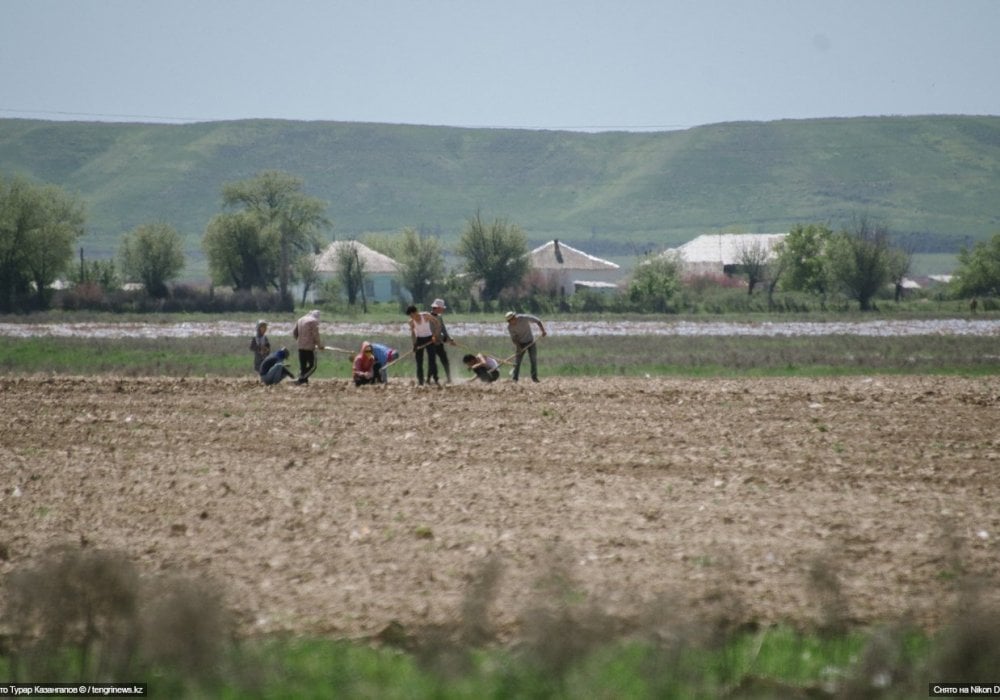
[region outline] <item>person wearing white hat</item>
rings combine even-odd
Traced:
[[[452,340],[441,317],[444,313],[446,309],[445,301],[441,298],[437,298],[432,302],[431,309],[431,313],[439,322],[439,329],[437,339],[436,350],[437,356],[441,364],[444,368],[446,376],[446,382],[450,384],[452,380],[449,359],[445,348],[445,344],[456,345],[455,341]],[[437,383],[438,378],[436,372],[436,366],[432,365],[435,371],[435,375],[432,380]]]

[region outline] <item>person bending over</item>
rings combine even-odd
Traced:
[[[261,363],[260,376],[261,382],[266,385],[274,385],[279,383],[286,377],[291,378],[295,376],[285,365],[284,363],[288,356],[288,350],[283,347],[270,355]]]
[[[469,370],[474,372],[479,379],[484,382],[491,383],[497,381],[500,375],[499,368],[500,362],[495,358],[481,354],[466,354],[463,358],[463,362]]]

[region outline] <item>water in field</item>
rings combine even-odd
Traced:
[[[793,322],[631,321],[545,321],[546,330],[554,336],[628,336],[649,335],[672,336],[819,336],[823,335],[890,336],[953,335],[978,336],[1000,336],[1000,320],[959,319],[891,320],[811,322]],[[144,338],[238,337],[253,335],[252,325],[244,322],[216,321],[179,323],[0,323],[0,336],[21,337]],[[333,335],[371,336],[409,335],[405,323],[342,323],[334,321],[322,323],[323,332]],[[448,322],[449,331],[456,337],[478,337],[507,336],[506,325],[502,320],[495,323],[470,323]],[[269,330],[272,335],[290,335],[293,324],[272,323]]]

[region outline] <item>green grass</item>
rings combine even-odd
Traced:
[[[538,341],[539,373],[544,377],[684,376],[703,377],[816,376],[846,376],[868,374],[941,374],[992,375],[1000,371],[1000,354],[993,336],[936,336],[882,337],[837,335],[801,337],[752,337],[658,336],[584,337],[551,335]],[[175,376],[251,376],[252,359],[244,337],[98,339],[53,337],[19,338],[0,336],[0,369],[9,373],[48,373],[78,375]],[[448,348],[454,375],[464,376],[459,357],[465,352],[482,352],[509,360],[513,354],[509,341],[502,337],[460,338],[461,347]],[[351,356],[340,353],[321,353],[316,378],[349,378]],[[327,335],[324,342],[352,351],[369,337]],[[376,338],[405,352],[410,348],[409,337],[400,335]],[[395,366],[395,376],[408,377],[413,373],[412,359],[405,359]],[[290,343],[290,339],[272,338],[272,343]]]
[[[820,696],[858,683],[871,686],[871,679],[864,677],[867,648],[871,647],[872,635],[860,632],[831,636],[801,633],[785,626],[732,634],[720,643],[701,643],[691,638],[662,644],[640,639],[611,640],[550,666],[544,658],[519,649],[425,646],[409,651],[387,646],[371,646],[332,640],[296,638],[252,640],[227,648],[209,674],[193,675],[171,665],[135,666],[127,680],[148,683],[149,697],[287,698],[338,697],[382,699],[581,698],[642,699],[646,698],[779,697]],[[913,632],[889,637],[895,670],[902,666],[915,675],[927,666],[935,647],[933,638]],[[59,654],[63,682],[88,680],[80,655],[65,650]],[[879,697],[904,697],[913,690],[912,677],[895,678]],[[0,656],[0,677],[17,681],[22,667],[12,658]]]

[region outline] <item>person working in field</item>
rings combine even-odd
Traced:
[[[499,369],[500,361],[490,356],[479,353],[480,354],[465,354],[463,358],[463,362],[470,371],[474,372],[479,379],[484,382],[489,383],[497,381],[500,375]]]
[[[294,326],[292,334],[297,341],[300,372],[297,380],[297,384],[307,384],[309,377],[316,371],[316,351],[323,348],[319,331],[319,323],[320,311],[314,309],[299,319]]]
[[[360,386],[368,384],[375,384],[382,383],[383,376],[381,368],[376,357],[373,344],[365,340],[361,346],[361,350],[355,358],[353,366],[353,379],[355,386]]]
[[[279,383],[286,377],[290,378],[295,376],[284,364],[289,354],[287,349],[283,347],[267,357],[261,364],[259,375],[262,383],[266,385],[274,385]]]
[[[532,332],[531,324],[537,325],[542,337],[546,337],[547,333],[541,320],[531,314],[518,314],[509,310],[505,315],[508,332],[517,351],[512,374],[513,382],[518,382],[521,363],[526,350],[529,356],[531,369],[531,378],[533,382],[538,382],[537,365],[537,353],[536,340]]]
[[[446,344],[455,345],[448,332],[442,316],[445,313],[446,307],[444,299],[438,298],[432,302],[431,309],[431,314],[438,319],[440,325],[435,349],[438,360],[443,367],[446,375],[446,382],[451,383],[452,379],[450,369],[450,363],[445,346]]]
[[[254,336],[251,340],[249,346],[250,351],[254,353],[254,370],[259,374],[262,363],[271,353],[271,347],[267,334],[268,325],[265,320],[258,320]]]
[[[436,356],[436,345],[440,324],[439,320],[430,313],[418,311],[415,305],[411,305],[406,308],[406,313],[409,317],[409,327],[415,356],[418,385],[423,386],[425,381],[424,370],[424,351],[427,350],[428,362],[427,380],[438,384]]]
[[[376,380],[383,384],[388,384],[388,366],[400,357],[399,352],[395,349],[380,343],[371,343],[374,357],[375,358],[374,373]]]

